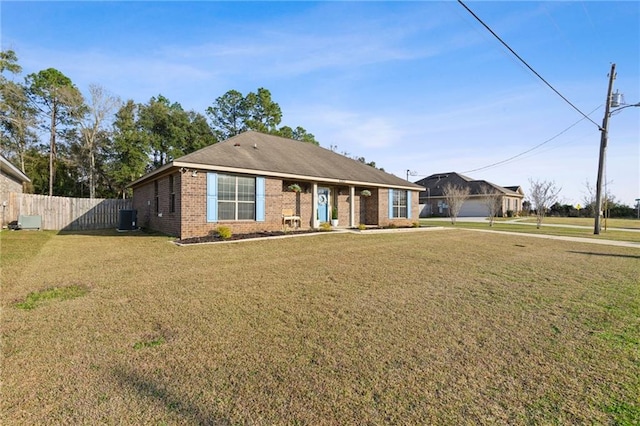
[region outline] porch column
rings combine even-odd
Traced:
[[[316,229],[319,228],[318,213],[318,186],[316,182],[314,182],[312,186],[312,228]]]
[[[350,215],[349,222],[349,227],[354,229],[355,225],[355,186],[351,185],[349,188],[350,193],[349,198]]]

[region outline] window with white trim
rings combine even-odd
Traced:
[[[392,218],[407,218],[407,191],[401,190],[393,190],[393,213]]]
[[[217,188],[218,208],[217,215],[219,220],[255,220],[256,207],[256,191],[255,178],[222,174],[218,174],[217,181]]]

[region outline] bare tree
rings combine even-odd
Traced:
[[[488,185],[482,185],[480,194],[487,208],[489,219],[489,224],[491,228],[493,226],[494,220],[501,210],[502,206],[502,195],[499,191],[492,187]]]
[[[470,192],[469,187],[462,187],[458,185],[447,183],[443,188],[443,194],[447,203],[450,217],[452,224],[455,224],[458,215],[464,203],[469,196]]]
[[[596,196],[595,189],[590,183],[588,179],[587,179],[584,184],[585,190],[586,188],[586,193],[583,193],[583,197],[584,207],[586,208],[590,208],[595,204],[595,200]]]
[[[588,179],[587,179],[584,184],[586,191],[583,195],[584,208],[586,209],[588,215],[592,215],[595,211],[596,207],[596,190],[590,183]],[[612,183],[611,179],[604,182],[603,201],[603,206],[605,206],[604,210],[606,210],[606,205],[615,203],[615,196],[609,193],[608,188]]]
[[[561,188],[557,187],[553,181],[544,181],[529,179],[530,187],[531,185],[529,193],[531,201],[536,212],[537,224],[537,228],[539,229],[541,225],[547,209],[557,201]]]
[[[104,131],[105,119],[122,104],[118,97],[111,94],[100,86],[95,84],[90,84],[89,88],[90,100],[85,118],[80,123],[82,138],[83,157],[85,155],[89,165],[89,198],[95,198],[96,180],[96,153],[99,148],[100,135]]]

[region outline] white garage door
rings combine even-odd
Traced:
[[[488,217],[489,215],[488,208],[484,202],[480,200],[467,200],[463,205],[458,216],[461,217]]]

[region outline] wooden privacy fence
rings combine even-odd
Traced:
[[[15,193],[10,193],[8,205],[3,209],[3,221],[7,223],[14,220],[18,220],[19,215],[38,215],[42,217],[42,228],[48,230],[69,230],[74,231],[113,228],[117,227],[119,223],[119,213],[121,209],[127,210],[132,209],[132,199],[101,199],[75,198]]]

